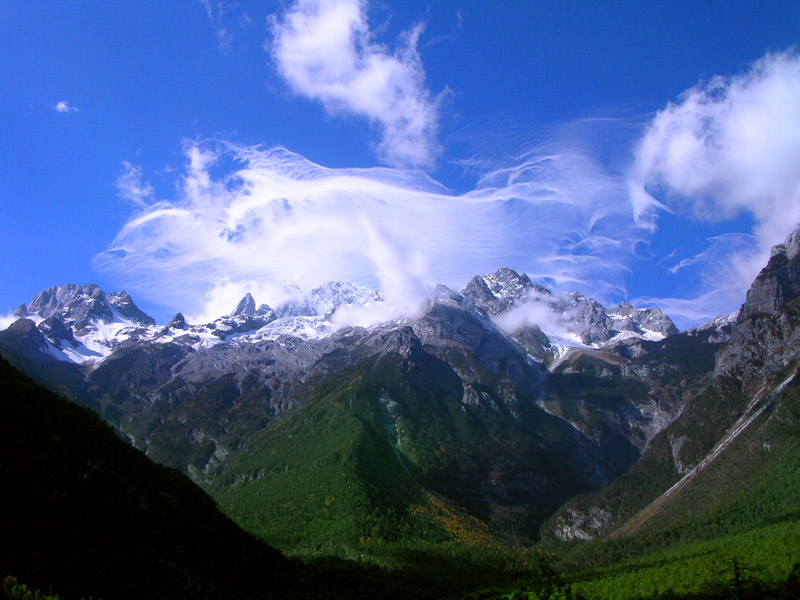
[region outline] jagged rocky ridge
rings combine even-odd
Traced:
[[[45,337],[44,348],[55,359],[83,365],[90,368],[98,365],[118,350],[142,343],[177,343],[190,346],[194,349],[216,345],[246,334],[253,340],[272,339],[285,335],[321,337],[335,330],[331,319],[337,309],[350,306],[362,306],[381,301],[380,295],[362,286],[346,283],[328,283],[315,289],[307,296],[302,295],[299,289],[287,290],[296,296],[275,310],[264,304],[257,307],[251,294],[247,294],[230,313],[210,323],[199,325],[189,325],[181,312],[164,327],[158,326],[153,319],[141,311],[126,292],[107,294],[94,284],[56,286],[40,292],[29,304],[20,306],[14,316],[33,321]]]
[[[52,287],[38,294],[29,305],[21,305],[14,314],[33,321],[49,342],[48,351],[54,358],[82,364],[99,364],[119,347],[133,343],[178,341],[196,348],[213,346],[240,336],[242,342],[292,336],[305,339],[327,337],[338,329],[336,314],[340,309],[364,307],[383,302],[379,293],[353,283],[329,282],[305,295],[298,288],[290,289],[294,297],[274,309],[264,304],[258,306],[250,293],[246,294],[231,313],[207,324],[190,325],[180,312],[164,327],[157,326],[154,320],[139,309],[127,293],[105,294],[97,285]],[[626,340],[659,340],[678,331],[670,319],[654,308],[636,309],[626,302],[607,310],[596,301],[576,292],[557,295],[508,268],[503,268],[492,274],[474,277],[459,295],[443,287],[438,301],[448,298],[493,320],[538,359],[553,359],[561,356],[571,348],[612,346]],[[536,322],[543,318],[549,328],[546,334]]]
[[[179,468],[200,482],[211,482],[223,472],[230,456],[246,450],[251,434],[278,422],[343,373],[362,379],[382,360],[396,361],[402,377],[390,394],[400,416],[408,421],[413,444],[397,448],[402,460],[419,465],[422,483],[495,526],[535,537],[539,523],[564,500],[578,492],[604,486],[635,463],[653,438],[679,415],[689,394],[709,375],[718,343],[711,333],[678,333],[673,323],[657,309],[635,309],[626,302],[609,310],[579,293],[555,294],[508,268],[473,278],[460,293],[444,288],[415,316],[368,327],[340,326],[337,312],[383,302],[378,293],[352,284],[330,283],[275,308],[260,305],[248,293],[228,315],[207,324],[191,325],[180,313],[163,327],[139,311],[127,294],[105,294],[95,286],[67,286],[47,290],[18,310],[19,321],[0,334],[0,349],[8,358],[44,382],[99,410],[129,441],[156,461]],[[454,434],[447,449],[425,439],[424,426],[439,431],[451,426],[447,412],[460,410],[472,424]],[[687,369],[668,349],[672,339],[687,340],[705,358]],[[436,424],[423,425],[419,411],[425,402],[441,403]],[[480,428],[504,433],[477,447],[472,436]],[[434,400],[422,389],[431,381],[441,382]]]

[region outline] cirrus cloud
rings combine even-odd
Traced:
[[[122,161],[123,172],[118,178],[116,182],[116,186],[118,194],[121,198],[129,201],[136,206],[141,208],[153,202],[154,200],[154,188],[148,182],[144,180],[143,173],[141,168],[126,161]]]
[[[410,314],[439,282],[457,289],[475,274],[493,271],[504,265],[526,273],[557,291],[579,290],[605,304],[627,299],[626,280],[645,264],[656,284],[639,285],[634,304],[659,306],[687,327],[737,308],[756,271],[765,263],[770,245],[781,241],[800,219],[800,116],[793,108],[800,104],[800,60],[794,52],[765,56],[742,75],[700,83],[655,116],[634,148],[632,165],[626,177],[598,158],[587,139],[606,138],[607,128],[631,128],[631,121],[598,119],[571,123],[513,158],[484,155],[464,160],[480,173],[472,190],[453,193],[421,171],[391,168],[330,169],[283,148],[246,147],[223,141],[186,144],[186,166],[176,182],[179,193],[171,200],[156,201],[141,171],[129,165],[117,185],[139,208],[95,264],[106,274],[145,299],[207,320],[229,311],[247,291],[272,306],[286,298],[290,283],[308,290],[328,280],[352,281],[380,290],[387,302],[383,315]],[[294,5],[322,11],[337,5],[343,12],[334,31],[347,41],[359,31],[369,37],[359,3],[306,1]],[[669,211],[672,225],[659,232],[658,211]],[[279,24],[293,35],[311,26],[289,25],[289,15]],[[343,72],[350,72],[354,56],[340,53]],[[700,243],[686,244],[669,236],[690,234]],[[657,297],[658,289],[671,289],[675,297]],[[667,256],[642,250],[649,244]],[[316,12],[296,19],[316,19]],[[321,71],[332,72],[326,59]],[[750,219],[730,220],[745,213]]]
[[[330,280],[353,281],[380,291],[395,314],[411,314],[440,282],[458,289],[474,274],[493,271],[503,264],[525,272],[557,289],[580,289],[600,299],[617,301],[625,297],[624,280],[634,240],[642,232],[634,225],[624,194],[624,185],[583,154],[553,145],[543,145],[484,175],[470,192],[455,194],[421,172],[387,168],[339,169],[325,168],[283,148],[243,147],[223,141],[186,145],[186,165],[178,183],[180,191],[175,200],[143,203],[106,251],[95,258],[96,267],[139,297],[184,311],[201,321],[228,312],[248,290],[260,301],[274,306],[287,296],[286,287],[294,283],[307,290]],[[141,173],[133,171],[133,183],[141,182]]]

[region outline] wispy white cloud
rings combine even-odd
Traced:
[[[227,313],[248,290],[260,301],[274,305],[285,297],[284,286],[293,282],[308,290],[328,280],[352,281],[380,290],[395,314],[412,312],[439,282],[458,288],[472,276],[507,265],[548,281],[557,289],[580,289],[605,301],[624,298],[624,278],[634,241],[640,234],[631,217],[623,182],[608,175],[591,158],[553,146],[542,146],[485,175],[470,192],[454,194],[421,172],[386,168],[330,170],[282,148],[262,149],[219,142],[188,146],[178,199],[148,204],[125,225],[107,251],[96,257],[96,266],[137,296],[205,317]],[[135,190],[141,180],[140,173],[132,171]]]
[[[70,113],[79,111],[79,108],[70,105],[68,101],[64,100],[57,102],[58,103],[52,107],[56,112],[63,113]]]
[[[445,34],[441,34],[435,37],[428,39],[424,44],[423,48],[428,48],[443,42],[453,41],[457,39],[459,32],[463,25],[463,14],[460,8],[454,12],[455,21],[450,32]]]
[[[284,13],[272,19],[272,39],[268,46],[280,74],[296,94],[320,101],[328,112],[335,115],[354,115],[367,118],[380,131],[379,155],[387,164],[404,167],[427,167],[432,165],[441,151],[437,138],[439,112],[441,96],[435,96],[425,87],[425,73],[417,46],[424,26],[418,25],[403,34],[398,40],[394,51],[377,41],[370,28],[366,12],[367,4],[364,0],[298,0]]]
[[[116,182],[116,188],[120,197],[132,203],[136,206],[141,208],[155,202],[154,189],[144,178],[143,173],[141,168],[126,161],[122,161],[123,172],[118,178]]]
[[[707,238],[705,248],[693,256],[683,258],[666,270],[671,274],[676,274],[682,271],[691,270],[699,272],[712,281],[716,281],[723,278],[730,279],[729,275],[734,270],[742,267],[728,263],[736,262],[743,257],[748,257],[758,252],[758,241],[752,234],[729,233]],[[740,273],[734,280],[735,285],[748,285],[753,279],[744,269]],[[673,252],[671,257],[678,257],[678,252]],[[662,263],[669,262],[664,259]]]
[[[202,2],[207,14],[216,38],[218,48],[222,53],[226,53],[230,51],[233,37],[231,31],[225,24],[225,14],[226,10],[224,1],[202,0]]]
[[[641,296],[633,304],[659,306],[685,327],[737,308],[752,278],[765,261],[768,248],[795,227],[800,216],[800,113],[800,59],[792,53],[766,56],[744,74],[697,85],[654,117],[637,146],[630,171],[612,168],[595,146],[612,129],[624,140],[630,140],[632,121],[596,119],[571,123],[511,158],[498,157],[500,145],[465,160],[479,176],[473,189],[455,194],[420,171],[389,168],[329,169],[282,148],[245,147],[222,141],[187,144],[185,170],[177,174],[179,193],[173,200],[156,201],[142,171],[128,164],[118,183],[120,193],[136,203],[138,210],[95,264],[135,294],[206,319],[228,312],[246,292],[273,306],[287,297],[285,286],[293,282],[308,290],[328,280],[347,280],[379,289],[387,300],[380,314],[347,316],[353,321],[412,312],[439,282],[458,289],[473,275],[508,265],[559,290],[580,290],[608,305],[626,298],[626,277],[646,260],[651,275],[674,283],[674,297]],[[299,72],[307,78],[308,96],[322,100],[330,110],[356,111],[348,96],[322,95],[320,81],[335,89],[350,76],[359,78],[373,51],[378,62],[397,58],[371,39],[361,3],[304,0],[275,22],[275,52],[299,45]],[[682,249],[666,257],[642,249],[659,235],[659,211],[671,211],[670,219],[702,233],[708,223],[750,214],[755,230],[708,237],[707,245],[688,257]],[[311,56],[325,56],[315,68]],[[613,163],[620,166],[623,144]],[[521,320],[542,316],[519,314]]]
[[[674,297],[638,297],[631,300],[632,304],[638,307],[654,307],[669,315],[678,328],[683,330],[701,325],[716,317],[730,314],[741,305],[743,294],[741,286],[734,284],[721,284],[700,295],[686,298]]]
[[[653,119],[638,146],[629,188],[639,221],[655,225],[657,209],[663,207],[699,221],[716,223],[749,213],[755,223],[756,252],[751,246],[746,253],[735,251],[728,255],[728,264],[736,264],[738,285],[746,287],[767,260],[770,246],[780,242],[800,221],[800,57],[795,51],[765,55],[744,73],[731,77],[715,77],[686,91],[677,102],[671,103]],[[727,277],[708,284],[727,286]]]
[[[711,237],[706,240],[707,245],[698,253],[681,259],[671,266],[665,266],[673,259],[677,259],[679,252],[673,252],[668,259],[660,261],[670,276],[690,281],[690,291],[685,298],[669,297],[642,297],[633,299],[634,305],[657,307],[671,316],[678,326],[682,328],[697,326],[717,316],[727,314],[738,308],[744,300],[745,292],[752,282],[750,265],[753,261],[752,257],[759,254],[759,240],[752,234],[729,233]]]

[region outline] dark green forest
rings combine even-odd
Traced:
[[[375,429],[381,423],[347,407],[341,396],[318,399],[301,417],[337,434],[306,440],[298,419],[288,419],[264,435],[285,437],[282,444],[264,445],[261,453],[243,454],[234,479],[223,479],[214,493],[220,506],[181,473],[155,464],[122,440],[92,412],[63,399],[35,384],[3,361],[0,365],[0,449],[4,458],[0,470],[5,509],[0,514],[5,541],[0,552],[4,598],[466,598],[476,599],[798,598],[800,582],[800,385],[789,386],[779,403],[741,437],[713,465],[650,516],[646,525],[628,535],[610,535],[586,544],[545,542],[525,546],[494,533],[475,517],[415,484],[414,464],[403,465]],[[268,488],[259,487],[279,467]],[[629,479],[643,490],[641,475]]]

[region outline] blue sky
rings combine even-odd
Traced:
[[[380,289],[401,310],[410,310],[436,281],[460,288],[470,276],[508,265],[560,289],[578,289],[608,304],[628,298],[638,305],[661,305],[682,327],[737,308],[771,245],[779,242],[800,220],[800,35],[800,6],[795,2],[359,2],[351,0],[224,2],[0,2],[0,271],[0,314],[6,314],[51,285],[95,282],[108,291],[124,289],[161,323],[180,310],[200,320],[229,311],[248,289],[259,302],[276,303],[289,282],[308,288],[330,279],[351,279]]]

